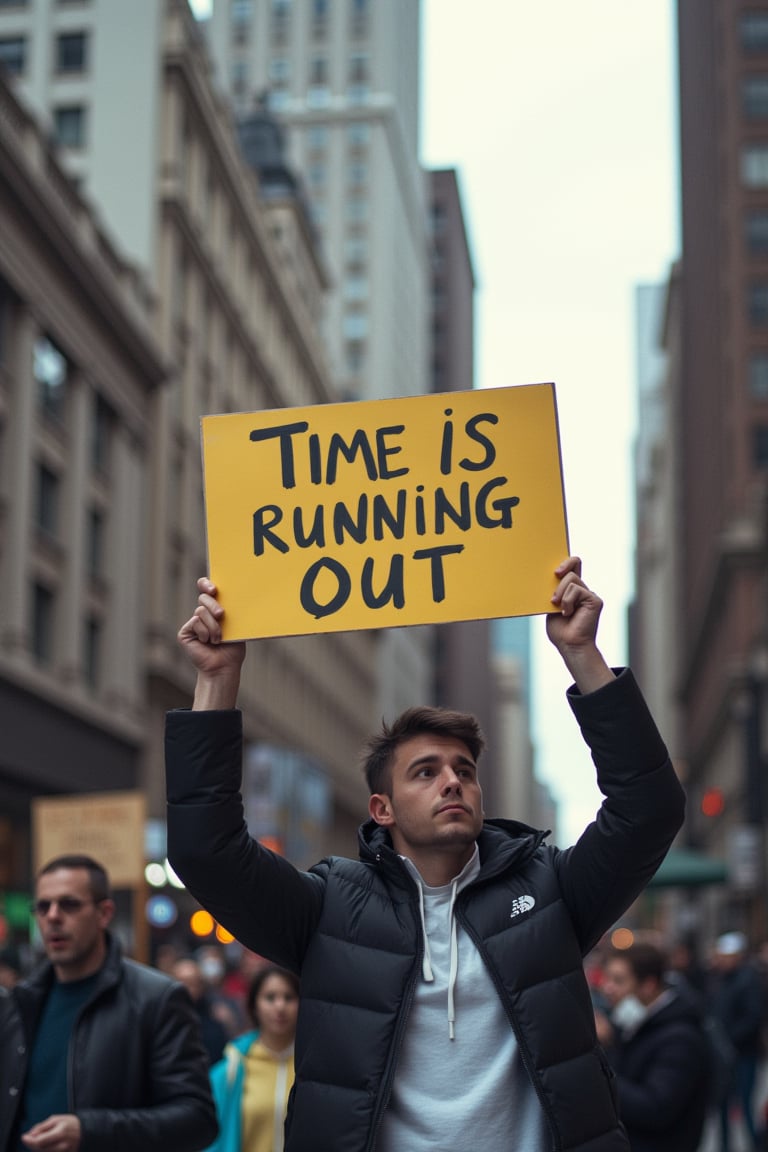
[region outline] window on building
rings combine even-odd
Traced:
[[[326,86],[328,83],[328,64],[327,59],[323,56],[315,56],[310,60],[309,77],[309,86]]]
[[[362,150],[368,145],[370,138],[370,125],[361,121],[349,124],[347,128],[347,140],[350,150]]]
[[[100,675],[100,664],[102,641],[102,624],[97,618],[90,616],[84,621],[83,648],[83,677],[87,685],[93,690],[97,687]]]
[[[37,661],[42,664],[48,664],[52,661],[54,648],[55,604],[55,596],[51,589],[36,582],[32,588],[30,629],[32,654]]]
[[[251,23],[253,18],[253,0],[232,0],[231,9],[231,23],[236,26],[247,25]]]
[[[759,188],[768,187],[768,143],[746,145],[742,150],[741,159],[741,174],[743,184],[749,188]]]
[[[105,545],[105,517],[101,510],[96,508],[91,508],[88,515],[86,530],[86,570],[90,579],[99,579],[103,574],[103,568]]]
[[[55,51],[56,69],[57,73],[77,73],[84,72],[87,68],[87,60],[88,38],[86,32],[68,32],[59,34],[56,38]]]
[[[290,0],[272,0],[271,21],[271,33],[274,40],[281,42],[286,38],[290,19]]]
[[[757,327],[763,327],[768,325],[768,282],[753,282],[748,288],[748,313],[750,325]]]
[[[96,394],[93,405],[91,436],[91,466],[94,473],[106,475],[110,468],[116,417],[112,408],[103,398],[100,394]]]
[[[361,101],[367,98],[370,84],[369,69],[369,55],[365,53],[353,53],[349,60],[348,85],[348,97],[354,101]]]
[[[365,198],[353,197],[346,200],[345,211],[347,220],[353,224],[359,224],[365,222],[368,216],[368,202]]]
[[[768,118],[768,74],[749,74],[742,80],[742,92],[743,112],[746,119],[751,120],[763,120]]]
[[[749,362],[748,373],[749,393],[755,400],[768,400],[768,352],[760,352],[752,355]]]
[[[25,72],[26,60],[26,38],[22,35],[12,37],[5,37],[0,39],[0,64],[10,75],[21,75]]]
[[[270,60],[269,69],[269,79],[271,84],[281,86],[286,86],[290,79],[290,61],[284,57],[274,57]]]
[[[37,385],[40,406],[45,415],[62,422],[65,417],[68,373],[68,364],[64,355],[48,337],[41,337],[36,340],[33,350],[33,375]]]
[[[308,148],[312,151],[322,151],[327,147],[329,134],[328,125],[320,123],[310,125],[307,130],[307,142]]]
[[[241,96],[247,91],[248,83],[248,61],[240,59],[233,62],[231,70],[232,90],[236,95]]]
[[[357,301],[367,299],[368,293],[368,281],[366,276],[357,274],[347,275],[344,281],[344,299]]]
[[[55,539],[58,534],[59,500],[59,476],[45,464],[39,464],[37,474],[37,489],[36,522],[38,529],[50,537]]]
[[[348,271],[358,271],[364,267],[367,259],[367,242],[364,237],[354,236],[349,238],[345,241],[344,248],[344,252],[345,260]]]
[[[86,109],[81,105],[69,105],[56,108],[53,113],[55,141],[62,147],[75,148],[83,148],[86,142]]]
[[[359,186],[364,185],[367,181],[367,163],[362,160],[356,159],[351,161],[348,166],[348,183],[352,186]]]
[[[768,211],[756,211],[748,214],[745,223],[745,236],[747,249],[750,254],[756,256],[768,254]]]
[[[748,53],[768,52],[768,12],[764,11],[753,10],[743,12],[740,17],[740,29],[742,48]]]
[[[369,25],[371,5],[369,0],[350,0],[351,6],[351,25],[353,34],[357,36],[362,36],[367,33]]]
[[[328,0],[313,0],[312,9],[312,34],[315,39],[323,39],[327,35],[328,29],[329,5]]]
[[[315,56],[310,60],[307,96],[307,104],[311,107],[323,107],[328,104],[330,96],[328,60],[323,56]]]
[[[327,174],[326,167],[323,163],[316,162],[309,165],[307,169],[307,181],[313,195],[315,195],[325,187]]]
[[[361,340],[348,340],[345,345],[345,354],[346,370],[349,375],[358,375],[363,371],[365,356],[365,343]]]
[[[768,469],[768,424],[759,424],[752,427],[752,458],[754,467],[760,469]]]
[[[345,315],[343,321],[343,334],[346,341],[357,341],[364,340],[368,334],[368,319],[365,313],[358,312],[352,312]]]

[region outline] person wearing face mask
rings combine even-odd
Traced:
[[[293,1048],[299,1004],[299,980],[294,974],[274,965],[265,965],[252,978],[246,997],[246,1008],[252,1028],[226,1046],[224,1057],[211,1070],[211,1081],[219,1124],[219,1138],[206,1152],[284,1152],[284,1124],[289,1094],[295,1078]]]
[[[627,949],[612,951],[605,961],[602,992],[609,1007],[609,1014],[596,1013],[597,1032],[617,1077],[620,1114],[630,1140],[632,1152],[697,1152],[708,1108],[711,1073],[709,1050],[698,1000],[682,988],[669,986],[664,979],[666,964],[664,953],[651,943],[637,942]]]

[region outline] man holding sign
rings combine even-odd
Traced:
[[[657,869],[682,821],[685,800],[665,748],[629,669],[613,673],[596,645],[601,599],[582,582],[580,561],[572,556],[558,567],[547,631],[574,680],[568,700],[592,752],[605,800],[595,821],[567,851],[545,844],[545,834],[513,821],[484,819],[477,763],[484,742],[474,717],[432,708],[412,708],[370,740],[364,768],[371,792],[368,819],[359,833],[360,862],[330,857],[303,873],[249,837],[239,796],[242,732],[236,702],[245,644],[221,644],[222,609],[211,581],[201,579],[198,607],[178,638],[198,672],[193,710],[169,713],[166,734],[169,852],[174,867],[199,901],[245,945],[301,975],[302,998],[296,1042],[296,1082],[286,1123],[286,1152],[414,1152],[481,1147],[495,1150],[613,1152],[630,1148],[619,1120],[611,1072],[597,1042],[582,958],[633,901]]]

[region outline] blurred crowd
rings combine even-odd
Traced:
[[[592,994],[597,1032],[615,1076],[622,1117],[629,1134],[633,1152],[741,1152],[768,1148],[768,1110],[765,1077],[768,1048],[768,941],[753,949],[742,931],[728,931],[717,938],[708,954],[699,958],[688,941],[666,942],[654,933],[619,939],[628,946],[618,947],[608,939],[587,958],[585,967]]]

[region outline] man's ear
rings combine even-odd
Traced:
[[[106,929],[114,917],[116,908],[114,901],[110,898],[99,902],[98,906],[100,925],[102,929]]]
[[[368,810],[371,817],[375,822],[383,826],[390,826],[394,824],[394,818],[392,814],[390,799],[386,794],[372,794],[369,798]]]

